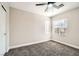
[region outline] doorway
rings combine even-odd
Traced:
[[[7,50],[6,45],[7,47],[6,42],[6,13],[2,4],[0,2],[0,55],[4,55],[4,54]]]

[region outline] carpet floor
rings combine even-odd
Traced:
[[[5,56],[79,56],[79,50],[65,45],[55,42],[50,40],[50,41],[45,42],[31,45],[27,46],[20,47],[18,48],[10,49],[9,52],[5,53]]]

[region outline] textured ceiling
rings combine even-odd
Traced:
[[[48,11],[50,12],[45,12],[46,7],[48,7],[46,5],[42,6],[35,6],[36,3],[41,3],[39,2],[13,2],[9,4],[11,5],[10,6],[14,8],[15,8],[26,11],[30,12],[41,15],[48,16],[54,16],[58,14],[69,10],[72,9],[79,7],[79,2],[57,2],[56,5],[63,3],[64,5],[65,6],[59,9],[53,8],[53,7]]]

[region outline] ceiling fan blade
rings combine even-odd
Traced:
[[[61,4],[58,6],[54,4],[53,7],[58,9],[64,6],[64,4]]]
[[[40,4],[36,4],[36,6],[40,6],[48,4],[46,3],[38,3]]]
[[[45,13],[48,9],[48,4],[45,10]]]
[[[48,4],[53,4],[57,2],[55,2],[48,2]]]
[[[54,4],[53,7],[58,9],[58,6]]]
[[[65,5],[63,4],[58,5],[61,7],[62,7]]]
[[[40,3],[36,4],[36,6],[40,6],[44,5],[53,4],[57,2],[48,2],[46,3]]]

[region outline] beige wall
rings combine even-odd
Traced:
[[[77,47],[79,47],[79,8],[77,8],[72,10],[71,10],[67,12],[54,16],[52,20],[59,20],[64,19],[68,19],[68,28],[66,33],[65,36],[62,37],[55,34],[53,34],[53,39],[52,40],[63,42],[71,45]]]
[[[49,19],[47,17],[36,14],[35,14],[28,12],[19,10],[14,8],[10,8],[10,46],[15,46],[25,44],[33,43],[34,42],[38,42],[42,41],[49,40],[49,35],[45,33],[45,21],[49,21]]]

